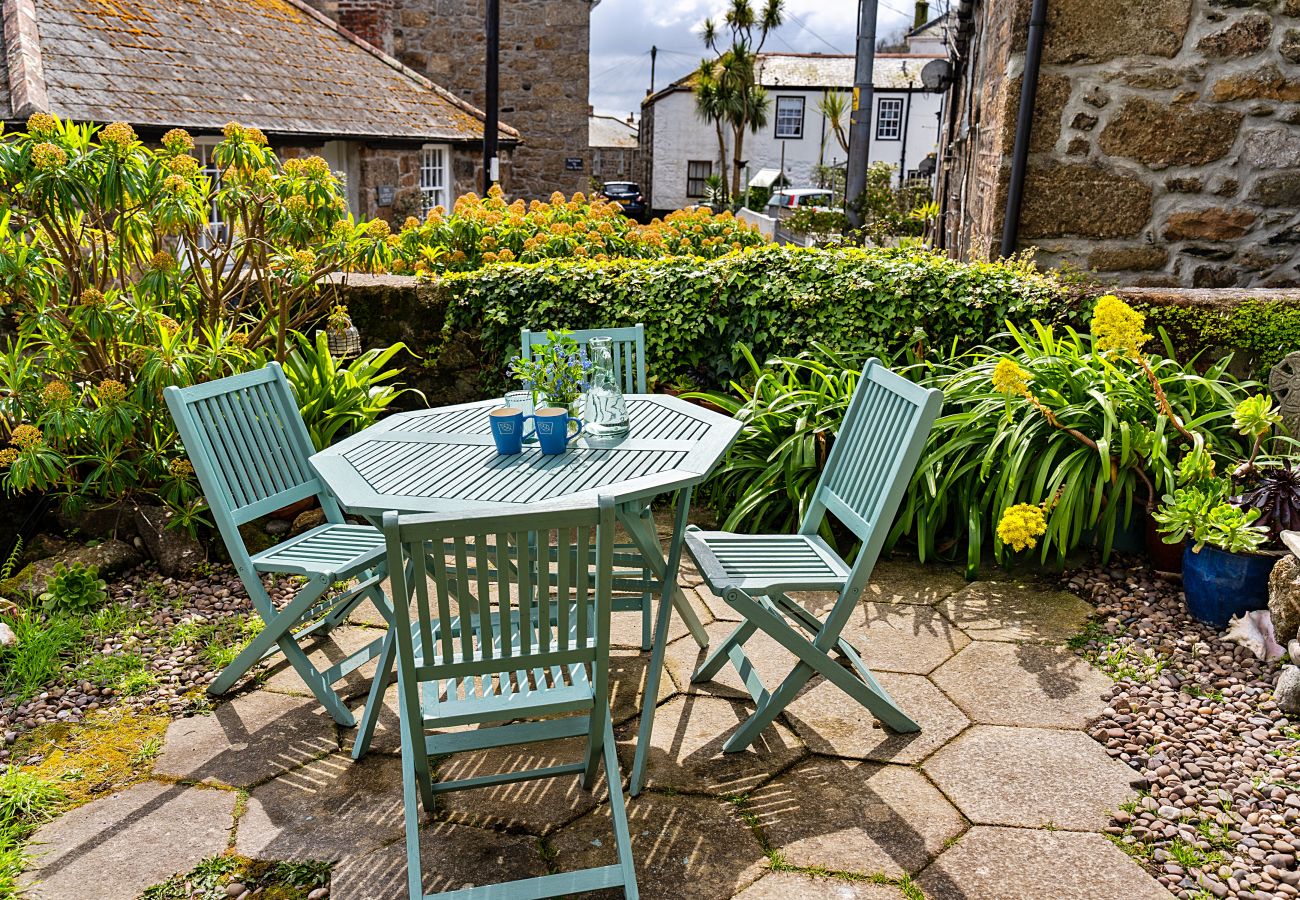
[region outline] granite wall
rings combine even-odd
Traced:
[[[1132,285],[1215,287],[1300,285],[1300,0],[1050,0],[1019,242],[1037,248],[1042,262],[1095,270],[1103,279]],[[952,96],[957,104],[953,148],[943,192],[948,212],[946,232],[950,247],[972,257],[996,252],[1000,241],[1028,23],[1028,0],[978,0],[962,28],[971,65]]]

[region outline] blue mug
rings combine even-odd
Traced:
[[[502,407],[489,411],[489,417],[491,432],[499,454],[504,455],[521,454],[525,419],[531,417],[525,416],[521,409],[509,407]]]
[[[562,454],[568,448],[568,444],[581,433],[582,421],[571,417],[567,409],[560,407],[542,407],[533,414],[534,427],[542,453],[548,455]],[[578,427],[571,436],[569,433],[569,421],[575,422]]]

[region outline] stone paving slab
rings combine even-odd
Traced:
[[[441,821],[421,825],[420,842],[423,889],[427,892],[438,892],[547,875],[546,865],[538,851],[535,838],[523,835],[514,835]],[[408,900],[405,840],[398,840],[366,854],[348,858],[333,869],[329,900]]]
[[[882,725],[870,712],[830,683],[820,679],[794,700],[785,713],[785,718],[813,752],[833,756],[908,764],[918,763],[961,732],[970,723],[965,715],[923,676],[883,672],[876,675],[880,684],[921,727],[920,733],[900,734]]]
[[[707,656],[708,650],[700,646],[690,637],[673,642],[665,650],[665,672],[681,692],[733,698],[752,703],[752,699],[732,664],[727,662],[709,682],[691,683],[690,677]],[[797,658],[768,635],[760,631],[755,633],[743,646],[760,678],[769,690],[774,690],[789,673],[797,662]],[[706,627],[711,649],[722,641],[737,627],[735,622],[716,622]]]
[[[768,783],[751,794],[748,809],[755,815],[771,846],[779,851],[785,862],[794,866],[864,874],[881,873],[891,877],[917,873],[942,851],[945,841],[960,835],[967,825],[960,814],[920,772],[908,767],[814,757]]]
[[[171,722],[153,769],[156,775],[246,788],[293,769],[338,748],[336,726],[314,698],[301,698],[257,689],[219,704],[211,714],[193,716]]]
[[[933,673],[932,679],[974,722],[987,724],[1066,728],[1082,728],[1106,708],[1104,697],[1114,683],[1066,647],[1040,644],[975,641]]]
[[[610,650],[610,704],[613,723],[618,726],[639,715],[644,695],[646,679],[650,661],[649,654],[633,650]],[[673,680],[666,671],[661,675],[658,693],[658,702],[662,703],[674,695],[676,691]],[[692,638],[677,643],[697,646]]]
[[[969,831],[920,876],[919,882],[929,900],[975,900],[979,898],[1034,898],[1038,900],[1173,900],[1170,894],[1119,849],[1098,834],[976,826]]]
[[[898,604],[866,602],[856,606],[842,635],[873,671],[889,671],[923,675],[928,674],[970,643],[970,639],[935,609],[923,604]]]
[[[1092,606],[1076,595],[1056,589],[1054,585],[1032,581],[990,581],[973,582],[957,593],[939,602],[937,608],[952,622],[974,640],[1063,642],[1079,632],[1093,613]]]
[[[957,570],[941,564],[921,564],[913,558],[896,558],[879,560],[872,572],[869,585],[864,593],[864,599],[877,602],[933,604],[965,588],[968,584]]]
[[[1109,756],[1103,747],[1083,732],[979,725],[970,728],[922,765],[937,785],[973,823],[1037,828],[1048,826],[1073,830],[1100,830],[1108,824],[1112,812],[1122,803],[1134,797],[1131,782],[1138,777],[1129,767]]]
[[[752,789],[807,754],[806,748],[790,729],[779,721],[768,727],[750,747],[740,752],[723,754],[722,747],[726,739],[752,711],[752,705],[720,698],[686,695],[673,698],[657,710],[651,744],[647,757],[645,786],[658,789],[717,794],[742,793]],[[620,761],[625,772],[631,772],[638,720],[632,720],[618,734]]]
[[[354,859],[403,836],[402,778],[399,758],[373,754],[358,762],[342,754],[332,754],[253,789],[239,823],[235,848],[238,853],[254,858],[286,861]]]
[[[385,629],[361,627],[354,625],[342,625],[318,640],[306,642],[303,648],[307,652],[308,658],[319,670],[324,671],[384,635]],[[302,696],[312,696],[310,690],[290,664],[281,657],[269,671],[263,689]],[[372,660],[334,684],[334,689],[344,698],[365,695],[377,667],[377,660]],[[373,610],[373,604],[363,604]]]
[[[32,838],[33,867],[21,877],[32,900],[86,900],[91,897],[135,898],[147,888],[179,872],[186,872],[204,858],[225,851],[233,821],[236,794],[232,791],[167,784],[151,780],[76,808],[40,828]]]
[[[593,810],[608,793],[602,766],[593,793],[582,790],[580,775],[543,779],[472,790],[451,792],[439,796],[441,815],[450,821],[482,827],[493,827],[543,836]],[[454,756],[437,762],[435,776],[439,781],[452,781],[507,772],[516,772],[582,761],[587,740],[575,738],[532,745],[496,748]]]
[[[638,798],[628,798],[628,820],[640,896],[645,900],[721,900],[745,888],[766,871],[766,856],[755,834],[742,822],[735,807],[723,799],[682,795],[672,796],[644,791]],[[607,804],[599,810],[558,831],[551,839],[559,872],[616,863],[613,834]],[[621,890],[583,895],[595,898],[622,898]]]
[[[904,894],[896,887],[857,880],[853,881],[789,872],[771,872],[757,882],[734,896],[733,900],[902,900]]]

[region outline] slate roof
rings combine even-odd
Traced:
[[[298,0],[4,0],[4,4],[34,5],[47,110],[67,119],[99,122],[124,120],[138,127],[183,127],[198,131],[218,130],[231,119],[258,127],[269,135],[474,142],[481,140],[483,113],[362,41]],[[0,111],[6,119],[25,118],[33,109],[14,110],[20,91],[10,89],[8,76],[0,93]],[[15,34],[14,16],[5,15],[5,43],[12,55],[16,40],[34,41],[31,34]],[[517,140],[518,131],[503,125],[502,139]],[[2,71],[13,77],[14,68],[6,64]]]
[[[592,114],[589,118],[589,146],[596,148],[634,149],[638,147],[638,130],[636,126],[616,117]]]

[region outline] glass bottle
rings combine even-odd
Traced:
[[[589,343],[592,364],[589,383],[586,395],[585,429],[593,435],[622,435],[629,431],[629,422],[625,401],[614,365],[612,351],[612,339],[608,337],[594,337]]]

